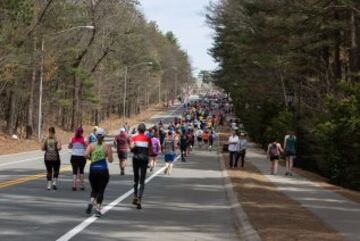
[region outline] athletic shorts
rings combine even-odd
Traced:
[[[73,156],[72,154],[70,161],[70,162],[72,166],[74,176],[75,175],[77,175],[78,171],[80,174],[84,174],[84,170],[86,163],[86,158],[83,156]]]
[[[120,151],[119,150],[118,155],[119,160],[123,160],[127,159],[128,155],[129,154],[125,151]]]
[[[208,143],[208,140],[203,140],[204,143]]]
[[[273,161],[278,160],[281,158],[278,156],[272,156],[271,158],[270,156],[270,161]]]
[[[197,141],[200,142],[202,142],[202,137],[197,137]]]
[[[175,160],[176,156],[176,154],[174,153],[170,154],[165,154],[164,158],[165,160],[165,162],[171,163]]]
[[[297,154],[293,151],[286,151],[286,157],[295,157],[296,155]]]

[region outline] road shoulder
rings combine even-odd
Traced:
[[[264,241],[300,240],[315,241],[321,240],[324,241],[341,241],[346,240],[337,232],[328,226],[318,217],[313,213],[281,192],[278,187],[259,171],[255,166],[251,164],[254,158],[263,158],[265,154],[256,149],[249,148],[248,153],[253,155],[248,155],[247,162],[244,169],[230,170],[228,166],[228,154],[223,152],[222,165],[226,167],[226,171],[231,179],[233,190],[239,203],[237,206],[244,210],[249,220],[250,225],[254,227],[260,238]],[[224,142],[228,133],[222,133],[219,138]],[[241,227],[240,233],[248,232],[248,229]],[[246,220],[246,216],[242,216],[238,221]]]

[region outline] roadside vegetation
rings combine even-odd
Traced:
[[[207,13],[207,21],[214,31],[214,45],[210,52],[220,66],[212,75],[214,83],[223,88],[229,93],[234,101],[237,114],[244,123],[252,139],[264,146],[275,136],[280,143],[288,130],[296,130],[298,137],[298,157],[297,164],[303,168],[322,174],[336,184],[355,189],[360,190],[360,73],[360,2],[353,0],[315,1],[243,0],[222,0],[218,3],[209,5]]]

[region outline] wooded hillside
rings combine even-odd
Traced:
[[[189,84],[193,81],[191,65],[188,56],[180,47],[175,36],[171,33],[161,34],[155,22],[147,22],[139,8],[138,2],[133,0],[81,0],[77,1],[65,0],[1,0],[0,5],[0,125],[7,134],[16,133],[22,135],[27,132],[27,137],[34,135],[38,122],[40,86],[41,75],[43,78],[42,119],[43,123],[52,123],[70,131],[85,123],[97,124],[112,114],[122,116],[125,85],[124,76],[127,69],[126,106],[127,116],[137,113],[152,104],[172,100]]]

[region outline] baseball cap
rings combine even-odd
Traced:
[[[126,132],[126,129],[125,128],[121,128],[120,130],[121,134],[122,132]]]
[[[97,128],[96,133],[97,136],[105,136],[105,130],[102,128]]]

